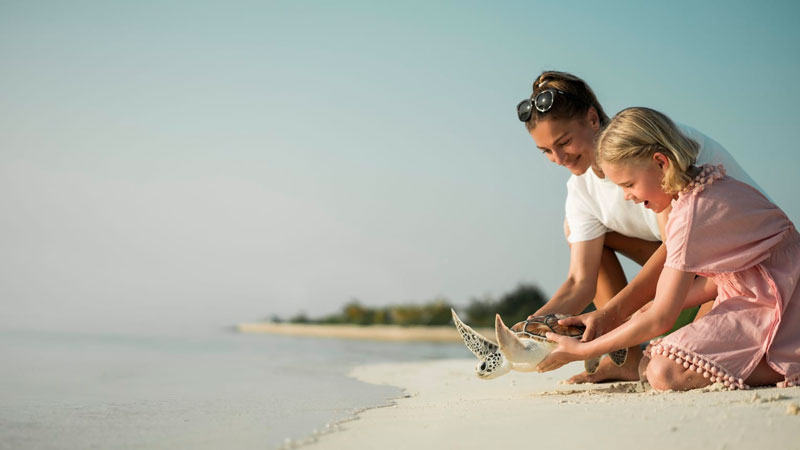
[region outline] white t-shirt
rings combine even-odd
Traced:
[[[632,201],[625,201],[622,189],[606,178],[601,180],[590,167],[583,175],[572,175],[567,183],[566,219],[570,232],[568,239],[570,243],[586,241],[600,237],[609,231],[615,231],[623,235],[650,241],[662,241],[655,212],[644,207],[643,203],[636,204]],[[726,150],[717,142],[693,128],[680,124],[676,124],[682,133],[698,143],[700,147],[697,159],[697,165],[709,163],[715,165],[722,164],[729,176],[746,183],[764,192],[746,173]]]

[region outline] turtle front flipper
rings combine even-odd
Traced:
[[[468,349],[481,361],[486,361],[488,356],[498,351],[498,345],[482,336],[470,327],[462,322],[452,308],[451,309],[452,316],[456,327],[463,340]]]
[[[503,354],[509,361],[523,363],[530,363],[533,356],[529,349],[512,330],[507,327],[502,320],[498,313],[496,316],[495,328],[496,336],[500,349]],[[539,358],[537,364],[543,358]]]
[[[628,351],[627,349],[622,349],[609,353],[609,357],[615,365],[619,367],[625,364],[627,359]]]
[[[593,357],[595,358],[591,358],[584,361],[584,366],[587,373],[591,375],[595,373],[597,370],[599,366],[600,362],[600,357]]]

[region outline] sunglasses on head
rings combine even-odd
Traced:
[[[519,120],[526,123],[531,117],[534,108],[541,113],[545,113],[551,109],[553,105],[556,93],[560,94],[567,97],[573,97],[570,95],[563,91],[552,88],[543,90],[534,96],[533,96],[520,102],[517,106],[517,112]]]

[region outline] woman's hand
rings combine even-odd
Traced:
[[[615,314],[612,314],[607,311],[601,309],[592,312],[559,320],[559,325],[572,326],[579,326],[581,325],[586,327],[581,342],[588,342],[616,328],[621,323],[618,319]]]
[[[554,370],[572,361],[585,360],[590,356],[588,352],[588,344],[582,342],[577,339],[549,332],[545,334],[547,339],[556,343],[557,347],[537,366],[537,370],[544,372]]]

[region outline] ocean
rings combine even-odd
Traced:
[[[176,448],[275,449],[293,447],[313,440],[315,435],[335,429],[335,424],[366,408],[385,406],[403,393],[396,387],[368,385],[346,376],[354,366],[372,363],[422,360],[470,356],[462,344],[390,343],[266,335],[247,335],[224,329],[211,329],[202,331],[128,334],[22,331],[0,331],[0,449],[172,449]]]

